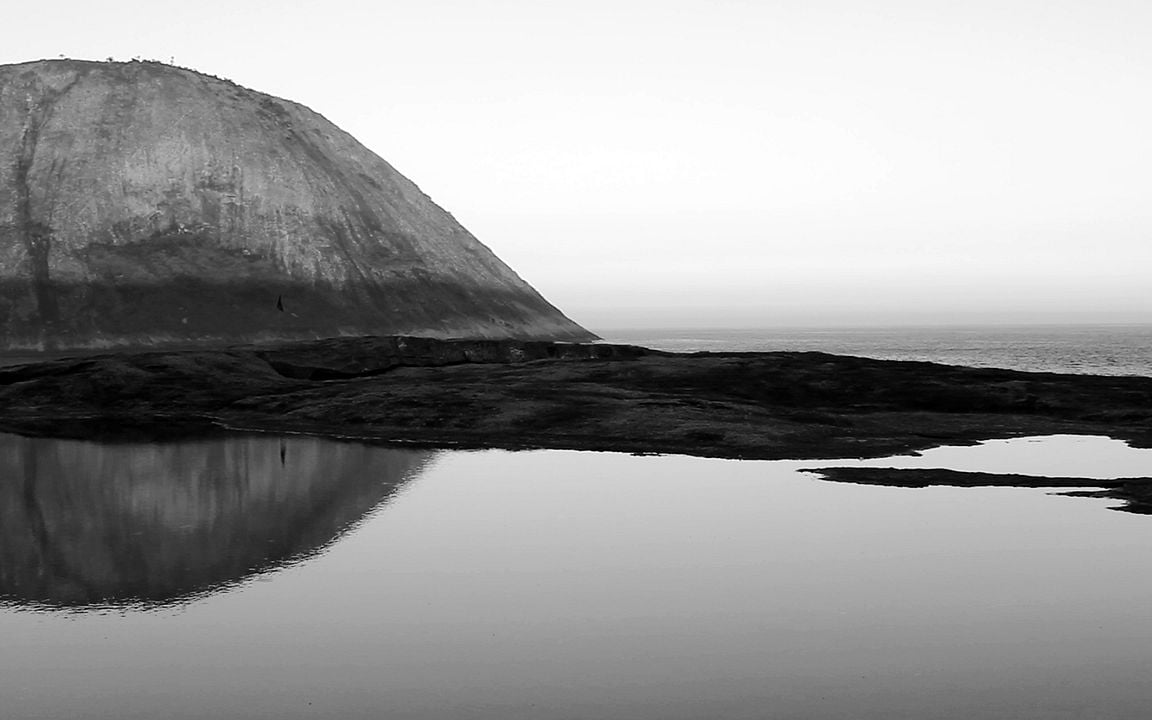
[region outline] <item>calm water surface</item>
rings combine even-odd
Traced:
[[[885,359],[926,361],[957,365],[1048,372],[1152,376],[1152,324],[1096,324],[1092,325],[1001,325],[921,327],[791,328],[718,329],[714,328],[643,329],[600,331],[605,341],[638,345],[677,352],[716,351],[815,351]],[[65,353],[50,355],[0,355],[0,367],[63,357]]]
[[[1003,325],[928,327],[806,328],[623,330],[603,333],[606,341],[637,344],[676,352],[716,351],[814,351],[895,360],[928,361],[956,365],[1013,369],[1022,371],[1152,376],[1152,324],[1096,325]]]
[[[1058,496],[1039,489],[884,488],[827,483],[797,470],[834,463],[738,461],[565,452],[414,452],[303,438],[238,437],[165,445],[109,445],[0,436],[0,701],[4,718],[414,718],[1144,718],[1152,698],[1152,576],[1145,568],[1152,545],[1152,518],[1109,511],[1112,501]],[[937,466],[1036,474],[1152,475],[1152,453],[1100,438],[1060,437],[943,449],[869,464]]]

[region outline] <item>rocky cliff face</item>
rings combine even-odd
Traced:
[[[102,63],[64,60],[0,66],[0,350],[251,341],[368,334],[589,339],[593,336],[560,313],[412,183],[346,133],[307,108],[198,73],[158,63]]]

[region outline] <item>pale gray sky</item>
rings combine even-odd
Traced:
[[[593,330],[634,325],[740,325],[1069,320],[1152,322],[1152,42],[1152,2],[1124,0],[918,1],[438,0],[313,2],[111,0],[28,4],[9,16],[0,63],[57,57],[169,60],[308,105],[348,131],[407,175],[558,306]]]

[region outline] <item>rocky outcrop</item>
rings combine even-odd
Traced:
[[[436,447],[564,448],[769,459],[881,456],[942,445],[1025,435],[1066,434],[1108,435],[1141,447],[1152,447],[1152,378],[1033,373],[791,352],[671,354],[627,346],[502,341],[441,341],[424,338],[361,338],[328,340],[266,348],[108,354],[0,369],[0,429],[19,433],[75,437],[148,437],[155,433],[198,433],[214,426],[407,442]]]
[[[152,62],[102,63],[62,60],[0,66],[0,350],[257,341],[376,334],[505,338],[590,339],[592,335],[559,312],[406,178],[339,128],[308,108],[191,71]]]
[[[1059,494],[1076,497],[1091,497],[1121,500],[1123,504],[1111,509],[1137,514],[1152,515],[1152,477],[1130,477],[1106,479],[1075,477],[1056,477],[957,471],[947,469],[923,468],[831,467],[801,470],[833,482],[894,487],[922,488],[927,487],[1020,487],[1043,488],[1084,488],[1097,487],[1101,490],[1071,490]]]

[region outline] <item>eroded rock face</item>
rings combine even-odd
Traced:
[[[406,178],[339,128],[308,108],[190,71],[158,63],[104,63],[63,60],[0,66],[0,350],[251,341],[371,334],[589,339],[593,336],[559,312]]]

